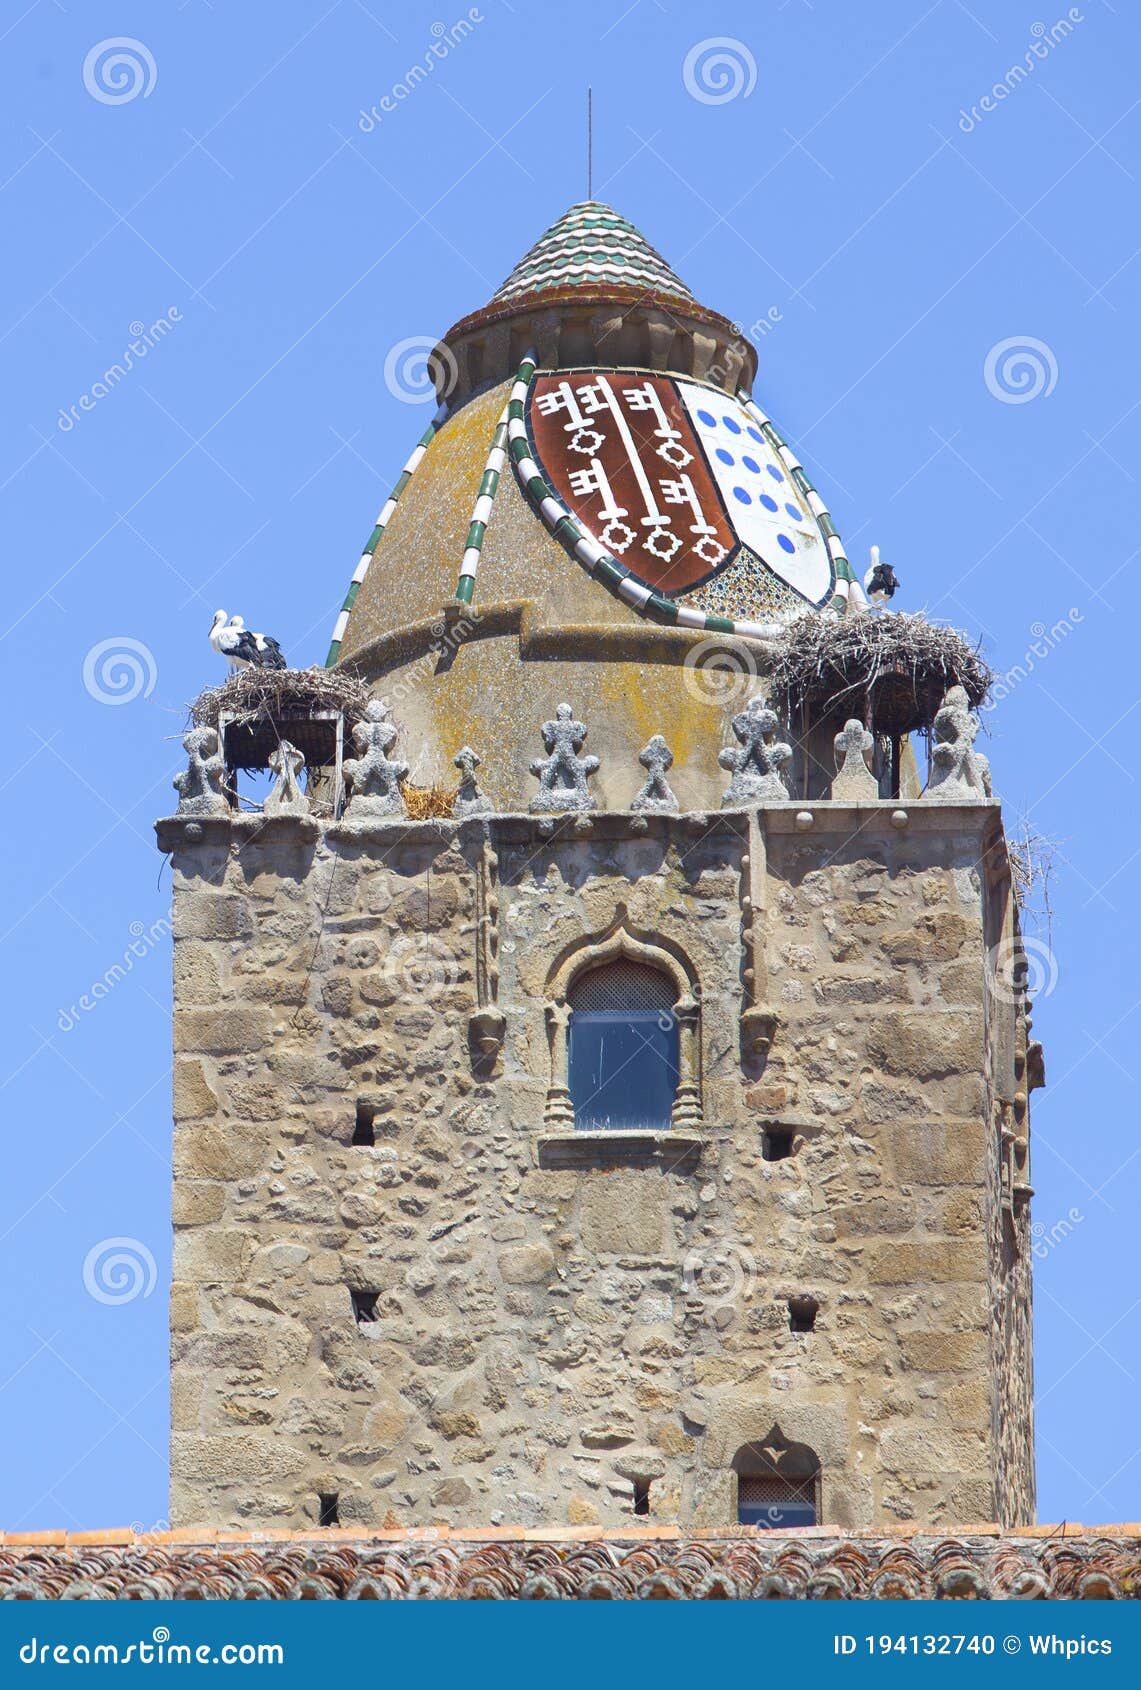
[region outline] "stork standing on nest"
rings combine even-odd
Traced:
[[[871,605],[879,606],[888,603],[900,584],[891,565],[880,562],[879,546],[873,545],[870,549],[870,566],[865,575],[863,584]]]
[[[225,610],[218,610],[215,614],[209,637],[213,649],[226,658],[231,667],[236,669],[254,667],[284,670],[288,666],[276,639],[246,629],[242,618],[236,615],[228,619]]]

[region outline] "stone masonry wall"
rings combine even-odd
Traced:
[[[261,830],[212,822],[194,840],[173,821],[175,979],[172,1521],[177,1525],[298,1526],[317,1521],[324,1496],[352,1526],[623,1524],[648,1483],[649,1520],[716,1527],[735,1521],[735,1453],[770,1438],[808,1445],[821,1461],[821,1521],[848,1527],[904,1521],[939,1527],[1003,1516],[1006,1494],[1032,1498],[1032,1475],[999,1471],[990,1324],[996,1272],[988,1184],[997,1178],[998,1144],[984,1077],[987,936],[981,850],[992,806],[913,806],[907,827],[892,827],[889,807],[818,804],[801,832],[793,805],[710,817],[595,816],[587,828],[515,816],[468,823],[379,823],[365,831],[282,818]],[[683,959],[700,992],[700,1159],[665,1151],[642,1165],[541,1166],[552,1059],[547,1003],[554,973],[580,947],[621,936]],[[506,1038],[491,1072],[468,1044],[467,1017],[496,988]],[[753,924],[753,996],[780,1017],[767,1061],[741,1044]],[[819,1302],[814,1331],[791,1332],[787,1299],[803,1294]],[[762,1136],[775,1125],[792,1132],[794,1155],[766,1161]]]

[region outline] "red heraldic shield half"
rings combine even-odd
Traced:
[[[738,542],[692,423],[671,380],[630,371],[572,371],[537,375],[530,390],[528,424],[536,454],[553,488],[594,537],[646,585],[671,597],[686,592],[717,573],[730,561]]]

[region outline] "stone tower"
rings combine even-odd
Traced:
[[[911,686],[911,717],[871,684],[781,702],[775,686],[788,626],[804,616],[891,631],[892,615],[872,612],[819,494],[751,393],[757,356],[733,325],[698,302],[636,229],[592,202],[558,219],[484,308],[454,326],[433,359],[441,406],[380,514],[338,620],[327,672],[295,673],[250,716],[219,711],[189,734],[178,812],[158,827],[174,867],[175,991],[172,1520],[180,1526],[623,1525],[940,1526],[1033,1519],[1027,1101],[1042,1060],[1029,1038],[1017,913],[1000,812],[974,740],[970,685]],[[263,762],[279,777],[262,814],[236,810],[228,766]],[[922,794],[907,734],[930,729],[932,773]]]

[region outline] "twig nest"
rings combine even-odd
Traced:
[[[863,714],[864,701],[870,699],[873,727],[896,737],[931,724],[948,688],[961,685],[974,709],[984,701],[995,676],[992,670],[966,636],[953,629],[932,624],[921,614],[854,614],[838,618],[809,613],[789,625],[770,674],[770,689],[791,714],[806,709],[819,718]]]

